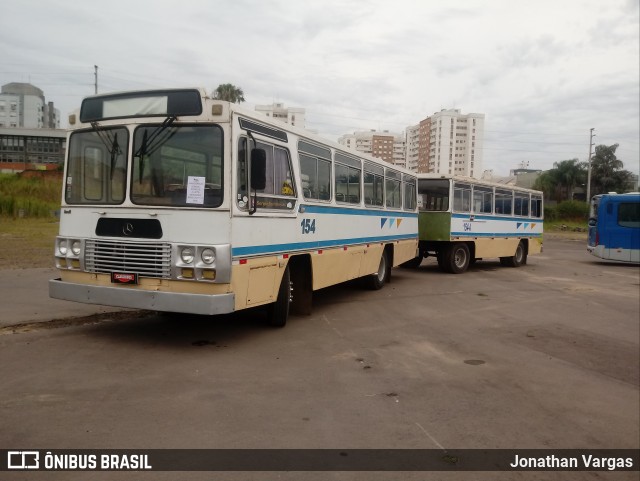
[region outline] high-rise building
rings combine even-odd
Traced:
[[[420,122],[418,128],[420,132],[418,150],[418,172],[429,172],[460,175],[479,178],[482,174],[484,130],[484,114],[471,113],[462,115],[459,109],[445,109]]]
[[[408,126],[403,134],[394,134],[387,131],[379,132],[372,130],[343,135],[338,139],[338,143],[382,159],[393,164],[402,166],[419,173],[430,172],[461,175],[479,178],[482,174],[484,129],[484,114],[462,114],[458,108],[440,111],[412,126]]]
[[[374,130],[368,131],[359,131],[352,134],[346,134],[338,138],[338,143],[347,147],[383,160],[392,164],[404,167],[406,165],[405,144],[405,139],[404,134],[391,133],[386,130],[381,132]]]
[[[265,115],[297,127],[305,128],[305,109],[296,107],[285,107],[283,103],[274,103],[270,105],[256,105],[255,110]]]
[[[19,83],[16,82],[2,85],[0,95],[0,127],[45,128],[49,128],[53,129],[60,128],[60,114],[59,110],[55,108],[53,102],[46,102],[43,91],[40,89],[28,83]]]

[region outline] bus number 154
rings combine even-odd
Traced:
[[[315,233],[316,227],[316,223],[315,219],[303,219],[301,223],[302,233],[303,234]]]

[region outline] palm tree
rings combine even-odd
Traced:
[[[541,174],[536,181],[534,188],[544,191],[546,196],[559,202],[565,200],[571,200],[574,190],[577,185],[584,184],[586,180],[586,172],[584,163],[580,163],[577,159],[572,159],[555,162],[552,169]]]
[[[561,197],[567,200],[572,200],[573,192],[576,186],[585,182],[586,178],[586,172],[583,164],[578,161],[578,159],[572,159],[553,163],[554,167],[557,171],[557,176],[556,178],[559,184],[559,187],[562,193],[560,197]]]
[[[215,89],[213,93],[215,99],[228,101],[235,103],[240,103],[245,101],[244,96],[243,90],[241,88],[237,87],[229,83],[221,84]]]

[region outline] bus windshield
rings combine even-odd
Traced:
[[[65,201],[70,204],[120,204],[124,202],[126,181],[126,155],[128,150],[129,136],[127,129],[120,127],[116,128],[98,128],[94,130],[74,132],[70,137],[67,173],[65,187]]]
[[[222,172],[223,168],[222,130],[216,125],[141,125],[133,132],[133,158],[131,168],[128,161],[130,133],[126,127],[101,127],[96,125],[95,129],[75,132],[70,136],[69,156],[65,189],[65,199],[68,204],[96,204],[115,205],[124,203],[127,191],[127,172],[131,171],[130,184],[130,199],[134,204],[149,205],[200,207],[219,207],[223,200]]]
[[[222,130],[218,127],[209,125],[203,126],[186,126],[182,125],[166,127],[145,125],[137,128],[134,134],[131,199],[136,204],[200,207],[218,207],[222,202]]]

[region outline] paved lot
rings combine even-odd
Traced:
[[[520,269],[502,268],[498,262],[480,262],[463,276],[440,274],[431,258],[418,270],[394,270],[393,282],[377,293],[364,290],[355,282],[316,293],[313,316],[292,318],[284,330],[265,328],[260,310],[212,319],[186,316],[169,320],[153,315],[138,316],[53,329],[31,326],[27,332],[0,334],[0,448],[135,448],[589,448],[640,448],[639,348],[640,273],[638,268],[600,262],[586,254],[583,242],[547,241],[543,255],[530,257],[528,265]],[[134,479],[361,479],[578,479],[575,473],[224,473],[138,473]],[[131,475],[112,473],[32,473],[12,479],[132,479]],[[579,479],[637,479],[637,473],[581,473]]]

